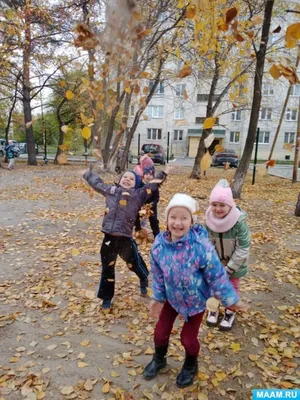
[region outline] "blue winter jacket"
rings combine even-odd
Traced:
[[[195,224],[182,239],[175,242],[169,242],[169,232],[165,231],[160,233],[156,238],[151,251],[151,260],[152,282],[153,298],[159,302],[163,302],[167,299],[173,308],[187,320],[188,316],[192,316],[206,310],[206,300],[210,297],[214,296],[218,298],[224,306],[230,306],[236,303],[239,298],[229,280],[228,275],[220,261],[215,249],[209,240],[207,231],[202,225]]]

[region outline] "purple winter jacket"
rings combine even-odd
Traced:
[[[141,188],[133,189],[125,189],[121,186],[109,184],[105,184],[101,178],[91,170],[90,170],[84,174],[83,177],[92,188],[106,197],[106,209],[102,225],[102,232],[113,235],[131,237],[138,212],[142,205],[152,196],[152,192],[158,189],[158,184],[154,183],[149,183]],[[167,175],[163,172],[161,172],[159,178],[166,178]]]

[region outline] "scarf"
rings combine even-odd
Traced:
[[[238,221],[241,214],[240,210],[235,206],[231,208],[231,209],[227,215],[223,218],[216,218],[213,213],[212,211],[212,207],[210,205],[208,209],[207,209],[205,217],[206,217],[206,224],[208,228],[214,232],[219,233],[223,233],[229,231],[237,222]]]

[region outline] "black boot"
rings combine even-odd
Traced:
[[[183,388],[192,385],[194,379],[197,374],[198,370],[198,365],[197,356],[193,356],[189,355],[186,354],[185,362],[184,363],[181,371],[177,378],[176,383],[178,387]]]
[[[155,347],[155,353],[152,360],[145,368],[143,372],[143,375],[145,379],[150,380],[156,377],[160,370],[167,366],[166,357],[168,346],[163,346],[161,347]]]

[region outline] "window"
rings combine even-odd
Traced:
[[[284,144],[294,144],[295,140],[295,132],[285,132],[284,140]]]
[[[207,102],[209,98],[209,94],[197,94],[197,102]],[[219,96],[219,94],[215,94],[217,95],[213,95],[213,101],[217,101],[217,100]]]
[[[131,105],[130,108],[130,116],[134,116],[135,114],[135,109],[134,105]]]
[[[204,117],[196,117],[195,120],[195,124],[203,124],[206,118]]]
[[[230,138],[229,142],[232,143],[239,143],[240,141],[240,132],[236,131],[231,131],[230,134]]]
[[[149,106],[148,107],[148,117],[151,118],[163,118],[163,106],[157,106],[151,105]]]
[[[183,139],[183,130],[174,130],[174,134],[173,139],[175,141],[182,141]]]
[[[176,96],[181,97],[185,96],[184,95],[184,93],[186,89],[186,85],[184,84],[177,84],[176,87]]]
[[[236,121],[241,121],[241,110],[236,110],[232,112],[231,116],[231,120]]]
[[[272,83],[263,83],[262,86],[262,94],[266,96],[270,96],[274,94],[274,87]]]
[[[164,87],[163,82],[159,82],[155,90],[155,94],[163,94],[164,92]],[[155,82],[156,81],[150,81],[149,84],[149,86],[150,92],[152,88]]]
[[[297,109],[292,109],[288,108],[286,112],[286,120],[289,121],[297,121]]]
[[[292,86],[291,95],[292,96],[300,96],[300,84],[296,84]]]
[[[184,109],[183,107],[179,107],[181,108],[177,108],[175,111],[175,115],[174,118],[178,120],[179,119],[183,119],[184,117]]]
[[[262,131],[260,131],[259,136],[259,138],[258,143],[261,144],[269,144],[270,136],[270,132]]]
[[[153,128],[151,129],[147,129],[147,139],[154,140],[161,140],[162,134],[162,130],[160,129]]]
[[[259,119],[262,120],[271,120],[272,118],[272,108],[268,107],[264,107],[266,108],[261,108],[259,115]]]

